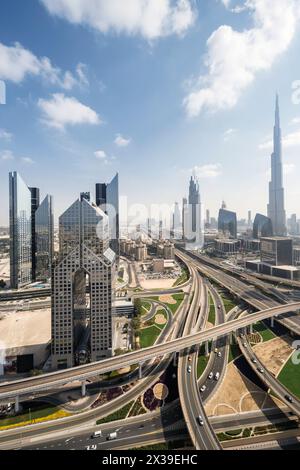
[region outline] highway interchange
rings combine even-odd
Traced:
[[[186,436],[186,428],[196,449],[222,449],[216,435],[216,425],[205,415],[204,402],[213,395],[221,382],[226,370],[229,345],[228,334],[235,333],[244,357],[256,373],[258,367],[265,367],[259,362],[253,363],[254,356],[249,343],[245,343],[240,336],[244,328],[258,321],[274,317],[298,334],[300,302],[289,303],[289,299],[277,297],[268,284],[261,280],[255,281],[252,277],[244,275],[238,279],[209,261],[204,263],[184,253],[177,252],[177,256],[189,267],[191,278],[191,288],[172,323],[168,314],[168,324],[162,336],[154,346],[122,356],[105,360],[101,362],[38,377],[0,385],[0,402],[19,396],[28,397],[37,393],[46,393],[55,387],[74,381],[84,381],[88,379],[130,364],[144,365],[142,370],[145,377],[123,396],[95,410],[91,410],[76,416],[42,426],[36,425],[21,429],[1,433],[0,448],[70,448],[79,449],[94,446],[91,436],[96,417],[106,416],[139,395],[153,384],[170,362],[175,353],[179,353],[178,366],[178,385],[181,408],[174,411],[162,420],[163,414],[144,424],[137,419],[132,425],[121,426],[118,432],[118,441],[113,444],[107,442],[105,432],[96,448],[128,448],[166,440],[176,440],[176,436]],[[212,280],[229,291],[249,306],[259,311],[250,314],[237,308],[227,316],[221,297],[207,278]],[[292,404],[286,398],[288,391],[265,369],[262,379],[296,416],[300,417],[300,402],[295,398]],[[197,363],[199,346],[212,340],[212,350],[204,376],[197,380]],[[216,322],[214,327],[206,328],[209,307],[208,291],[212,297],[215,306]],[[77,437],[57,439],[58,434],[67,431]],[[207,378],[210,373],[220,373],[220,382]],[[116,424],[107,424],[101,428],[116,431]],[[44,442],[34,443],[44,435],[48,437]],[[214,347],[220,351],[221,356],[214,354]],[[160,364],[152,363],[155,359],[160,358]],[[205,384],[206,390],[200,394],[200,389]],[[145,293],[137,293],[141,297],[146,297]],[[262,423],[267,417],[261,416]],[[88,431],[82,432],[86,426]]]

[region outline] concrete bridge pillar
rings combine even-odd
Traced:
[[[19,413],[20,409],[19,396],[16,396],[15,401],[15,412],[16,414]]]
[[[86,382],[84,382],[86,381],[82,382],[81,387],[81,393],[82,397],[85,397],[86,395]]]
[[[252,325],[251,323],[250,327],[249,331],[250,329],[250,334],[253,334],[253,323]]]
[[[139,367],[139,379],[140,381],[143,377],[142,370],[142,365],[140,362]]]
[[[209,356],[210,352],[209,343],[208,340],[205,344],[205,355],[208,356]]]
[[[176,367],[177,365],[177,354],[175,351],[173,358],[173,366]]]
[[[275,328],[274,327],[275,322],[274,317],[271,317],[271,328]]]

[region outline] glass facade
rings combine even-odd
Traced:
[[[237,238],[237,218],[236,213],[229,211],[225,209],[220,209],[219,213],[218,222],[218,228],[219,232],[224,232],[222,233],[226,236],[230,235],[229,236],[235,239]]]
[[[83,198],[76,201],[59,219],[60,254],[53,271],[52,282],[52,364],[54,368],[72,367],[76,361],[77,354],[81,344],[81,339],[85,337],[88,328],[88,348],[87,355],[93,362],[112,355],[112,304],[115,255],[109,247],[108,216],[97,206]]]
[[[32,231],[31,216],[32,212],[31,201],[31,192],[25,183],[17,172],[13,172],[9,174],[9,208],[10,230],[10,269],[11,287],[16,289],[32,283]]]
[[[258,239],[262,237],[272,237],[273,235],[273,228],[271,219],[261,214],[256,214],[256,215],[253,226],[253,238]]]
[[[46,197],[37,210],[35,214],[35,229],[36,251],[36,280],[41,281],[48,281],[51,277],[51,268],[53,260],[54,248],[54,226],[53,203],[53,197],[48,195]]]
[[[36,255],[35,257],[36,251],[36,239],[35,234],[36,230],[35,225],[35,215],[40,203],[40,192],[39,188],[36,188],[30,187],[31,197],[31,220],[32,242],[32,281],[36,281]]]
[[[267,238],[261,238],[261,261],[272,266],[289,266],[293,264],[293,240],[288,238],[274,237]]]

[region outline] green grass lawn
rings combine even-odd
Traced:
[[[181,293],[174,294],[171,296],[176,302],[176,304],[170,304],[166,302],[163,303],[168,306],[172,313],[174,315],[180,306],[184,299],[185,295],[183,292]],[[159,301],[159,297],[149,297],[149,300],[158,301]]]
[[[41,406],[41,407],[25,412],[17,416],[0,419],[0,428],[3,427],[10,426],[27,422],[34,424],[34,421],[43,418],[53,415],[61,410],[54,406]]]
[[[230,298],[223,294],[221,296],[223,301],[226,312],[227,313],[231,312],[230,311],[236,307],[236,303],[230,299]]]
[[[173,287],[176,287],[187,282],[189,278],[189,274],[187,269],[183,269],[181,274],[180,276],[173,285]]]
[[[277,336],[262,322],[258,322],[260,323],[255,324],[253,328],[254,330],[255,331],[259,333],[262,337],[264,343],[265,342],[275,338]]]
[[[148,321],[144,323],[144,326],[147,327],[155,326],[159,328],[161,331],[166,325],[168,320],[168,316],[166,310],[162,308],[162,309],[157,310],[156,314]],[[157,324],[155,320],[157,315],[163,315],[166,321],[166,323],[162,325]]]
[[[233,361],[238,357],[241,355],[241,350],[240,352],[239,346],[234,344],[235,345],[230,345],[229,349],[229,353],[228,362],[229,363]]]
[[[129,411],[133,405],[134,401],[133,401],[129,403],[122,408],[116,411],[110,415],[97,421],[96,423],[97,425],[115,421],[119,420],[124,419],[126,418]]]
[[[278,377],[279,381],[284,385],[296,396],[300,399],[300,365],[295,365],[292,361],[292,356],[285,365],[280,373]]]
[[[178,309],[182,303],[184,299],[185,295],[184,293],[176,293],[178,294],[173,294],[172,297],[176,302],[176,304],[167,304],[173,314],[175,314]]]
[[[152,346],[155,342],[159,335],[160,335],[161,331],[159,327],[155,325],[149,327],[141,329],[140,332],[140,344],[141,348],[146,348]]]
[[[200,349],[197,364],[197,378],[200,378],[201,376],[204,372],[207,366],[209,360],[209,356],[206,356],[205,353],[205,345],[202,345]],[[210,350],[211,348],[211,343],[210,345]]]
[[[211,295],[209,292],[209,309],[208,322],[212,324],[213,325],[215,325],[216,321],[216,315],[215,306]]]

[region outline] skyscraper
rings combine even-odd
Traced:
[[[103,183],[96,184],[96,205],[102,209],[108,216],[109,220],[109,229],[110,233],[111,245],[112,249],[119,255],[120,222],[119,219],[119,177],[118,172],[113,179],[109,184]]]
[[[32,203],[31,192],[25,183],[17,172],[13,172],[9,174],[9,210],[10,232],[10,278],[11,288],[17,289],[31,283],[32,279],[32,227],[31,223],[32,211]]]
[[[36,258],[36,280],[41,281],[46,281],[51,278],[51,269],[53,260],[54,248],[54,226],[53,203],[53,196],[47,195],[35,213],[35,220]]]
[[[36,216],[36,212],[40,204],[40,192],[39,188],[31,187],[29,189],[31,193],[31,219],[32,241],[32,281],[36,281],[36,235],[35,237],[36,229],[35,224]]]
[[[187,203],[187,198],[184,197],[182,203],[182,239],[185,240],[185,227],[187,219],[187,208],[188,210]]]
[[[222,232],[224,236],[229,236],[235,239],[237,238],[237,218],[236,213],[223,208],[223,203],[221,208],[219,212],[218,221],[218,228],[219,232]]]
[[[83,350],[86,354],[86,360],[97,361],[112,355],[113,344],[112,327],[112,306],[115,254],[109,247],[109,231],[108,216],[99,208],[83,196],[74,202],[59,219],[59,228],[60,248],[59,257],[53,270],[52,283],[52,367],[59,369],[69,367],[82,362],[78,361],[78,357],[83,357]]]
[[[186,215],[187,219],[185,225],[185,237],[187,241],[186,246],[187,249],[199,249],[203,247],[202,219],[201,202],[199,183],[196,174],[190,178],[189,191],[188,207]]]
[[[179,239],[181,236],[181,215],[178,202],[175,202],[173,217],[173,222],[172,226],[173,236],[175,239]]]
[[[279,101],[278,94],[276,97],[275,124],[274,129],[274,150],[271,157],[271,181],[269,185],[269,193],[268,216],[271,219],[273,227],[274,235],[281,236],[286,235],[286,216],[284,204],[283,172],[282,171],[282,143],[280,123]]]
[[[107,184],[105,183],[98,183],[100,184],[96,184],[96,205],[104,210],[105,210],[105,207],[107,195]]]

